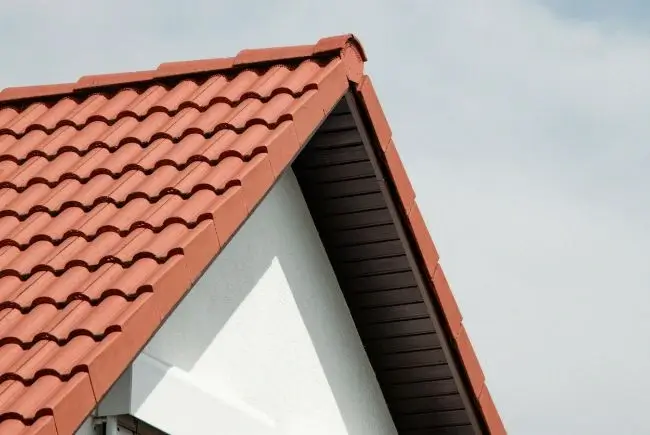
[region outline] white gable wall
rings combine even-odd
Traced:
[[[118,384],[109,395],[99,409],[100,413],[123,413],[127,403],[129,413],[170,434],[313,434],[394,435],[396,431],[339,287],[293,173],[289,172],[282,178],[162,327]],[[130,384],[131,397],[124,396]]]

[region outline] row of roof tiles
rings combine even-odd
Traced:
[[[243,51],[234,58],[167,63],[151,71],[83,77],[73,84],[12,88],[0,92],[0,353],[0,434],[70,434],[96,404],[207,265],[239,227],[332,107],[352,83],[370,118],[405,213],[470,380],[472,390],[492,433],[505,433],[438,260],[438,256],[415,201],[415,196],[391,138],[392,134],[368,76],[363,76],[364,51],[354,36],[347,35],[321,39],[316,45]]]
[[[0,433],[71,433],[116,379],[209,262],[234,233],[319,122],[347,88],[346,67],[336,52],[327,58],[296,60],[290,64],[230,72],[229,77],[209,69],[229,67],[227,60],[166,64],[158,69],[172,74],[206,72],[202,77],[179,78],[175,84],[146,83],[142,73],[85,77],[74,86],[38,87],[4,90],[0,99],[0,205]],[[230,66],[245,57],[263,62],[262,52],[242,53]],[[333,49],[324,42],[317,51],[319,55]],[[137,79],[126,89],[110,87]],[[303,48],[292,55],[309,55]]]
[[[320,39],[317,44],[257,49],[243,49],[234,57],[172,62],[161,63],[155,70],[83,76],[74,83],[16,87],[10,87],[0,91],[0,101],[4,102],[42,97],[66,95],[81,91],[93,90],[118,85],[126,85],[130,86],[178,76],[186,76],[199,73],[216,73],[226,71],[231,72],[241,69],[248,69],[272,63],[285,62],[293,62],[301,60],[335,56],[353,56],[357,58],[359,64],[367,60],[365,52],[358,40],[350,35],[340,35]],[[357,70],[352,73],[356,76],[363,70],[363,66],[352,64],[349,66]]]

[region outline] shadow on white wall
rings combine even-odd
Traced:
[[[396,434],[393,423],[342,294],[293,173],[289,172],[283,177],[161,328],[134,364],[131,411],[139,418],[170,433],[212,433],[216,430],[237,434]],[[180,424],[180,413],[192,417],[192,429]]]

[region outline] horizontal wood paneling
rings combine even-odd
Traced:
[[[473,430],[431,319],[407,257],[375,172],[347,104],[343,100],[332,113],[294,163],[293,167],[321,238],[334,269],[365,348],[400,434],[470,434]]]

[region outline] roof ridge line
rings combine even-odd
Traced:
[[[241,50],[236,56],[230,57],[169,62],[162,63],[155,69],[142,71],[111,73],[82,76],[76,82],[70,83],[9,87],[0,90],[0,103],[11,103],[46,97],[61,97],[79,92],[119,85],[136,84],[143,84],[157,80],[193,74],[214,73],[289,61],[295,61],[332,56],[352,57],[360,66],[348,68],[350,79],[356,82],[361,78],[364,63],[367,59],[363,46],[352,33],[321,38],[316,44],[284,46]]]

